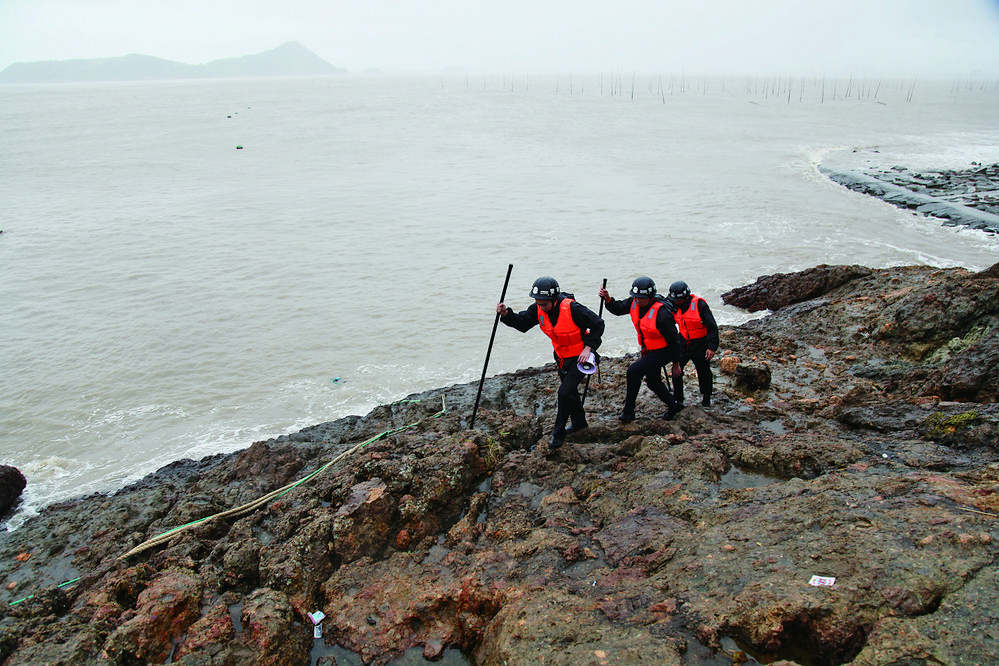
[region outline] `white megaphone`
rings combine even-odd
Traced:
[[[577,366],[580,371],[584,374],[590,375],[596,373],[596,364],[595,355],[592,351],[588,358],[584,361],[578,363]]]

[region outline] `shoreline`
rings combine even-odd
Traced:
[[[820,173],[849,189],[874,197],[901,208],[912,210],[925,216],[939,218],[948,226],[960,225],[993,234],[999,233],[999,164],[985,166],[974,162],[969,169],[915,172],[901,166],[876,170],[846,171],[819,166]]]
[[[976,139],[991,137],[986,111],[996,92],[951,95],[922,89],[914,103],[885,106],[852,100],[823,105],[776,100],[750,105],[731,81],[733,95],[688,94],[682,104],[616,96],[594,104],[576,94],[570,99],[563,74],[562,97],[547,95],[533,79],[530,94],[498,95],[420,84],[352,85],[331,97],[362,127],[381,137],[370,118],[400,110],[393,96],[415,100],[420,124],[433,117],[434,99],[446,99],[464,112],[488,113],[500,98],[530,105],[531,113],[508,116],[514,130],[531,139],[513,151],[502,150],[483,173],[463,168],[457,203],[429,195],[405,229],[421,249],[389,261],[379,234],[356,234],[341,210],[395,228],[408,201],[406,180],[381,181],[378,174],[399,163],[379,158],[354,176],[360,189],[329,196],[322,179],[313,180],[300,156],[313,154],[314,141],[290,151],[288,142],[271,146],[305,191],[312,192],[321,243],[302,248],[306,254],[281,254],[296,235],[284,232],[285,191],[240,214],[247,193],[218,184],[202,166],[182,175],[192,183],[191,208],[177,226],[150,225],[150,253],[165,253],[152,270],[120,245],[132,235],[115,233],[119,211],[87,206],[67,213],[70,226],[44,215],[38,228],[4,226],[4,246],[23,260],[37,230],[50,240],[32,261],[11,262],[9,274],[25,284],[12,350],[17,358],[38,359],[7,376],[8,395],[17,396],[5,459],[29,475],[28,499],[45,503],[118,487],[177,459],[245,448],[250,443],[346,414],[364,414],[375,405],[427,387],[473,379],[481,366],[492,302],[433,324],[435,342],[396,366],[387,345],[356,334],[366,320],[336,294],[363,293],[369,265],[385,265],[393,275],[420,277],[434,309],[448,308],[441,285],[466,276],[495,301],[508,260],[534,271],[514,255],[521,239],[538,248],[554,241],[548,223],[536,224],[518,209],[536,210],[522,193],[493,208],[490,185],[511,177],[560,197],[563,184],[575,192],[558,216],[584,223],[587,235],[615,234],[602,220],[607,216],[623,220],[629,233],[638,233],[661,210],[689,230],[679,251],[685,258],[643,268],[662,281],[675,271],[717,303],[717,293],[771,272],[802,269],[823,262],[881,266],[923,263],[984,267],[992,263],[996,243],[980,234],[939,227],[833,186],[813,168],[815,160],[856,145],[884,144],[904,157],[909,149],[917,158],[992,157],[992,149],[973,150]],[[107,127],[140,131],[151,122],[168,123],[199,138],[204,119],[213,118],[245,144],[249,131],[265,141],[263,106],[226,120],[235,105],[225,102],[218,117],[193,90],[183,86],[157,98],[155,118],[131,107],[127,91],[82,91],[39,98],[40,127],[61,121],[66,100],[78,99],[95,110],[84,119],[96,137]],[[279,104],[291,127],[338,126],[325,91],[290,83],[280,89],[301,95],[308,105]],[[60,270],[35,270],[69,260],[82,271],[80,312],[94,313],[92,322],[60,333],[41,312],[74,312],[73,294],[59,288]],[[603,127],[625,114],[637,114],[623,135],[600,133],[592,151],[580,152],[574,132],[548,132],[548,114],[565,112],[579,122]],[[419,233],[454,216],[454,238],[482,256],[456,274],[457,264],[435,262],[433,234]],[[87,152],[88,141],[49,142],[26,131],[12,137],[26,156],[37,150],[57,161]],[[141,154],[126,151],[97,158],[102,176],[117,169],[152,186],[158,176]],[[574,154],[594,160],[594,169],[570,159],[565,170],[522,171],[523,158],[555,138],[559,144],[555,159]],[[589,283],[600,284],[586,262],[570,261],[558,276],[586,301]],[[496,354],[493,364],[510,371],[545,359],[518,353],[538,346],[513,335],[516,353]],[[625,253],[609,253],[607,274],[626,288],[637,266]],[[153,186],[149,219],[172,219],[174,198]],[[327,315],[342,312],[358,345],[329,336]],[[643,131],[673,114],[689,131],[676,136]],[[135,360],[104,369],[88,351],[106,349]],[[720,144],[713,128],[734,112],[747,115]],[[482,145],[460,141],[459,166],[475,165]],[[366,194],[371,183],[400,184],[399,199]],[[621,333],[618,353],[633,339],[626,319],[608,325],[608,335]],[[444,162],[430,160],[429,189],[454,170]],[[98,271],[87,271],[89,247],[115,259]],[[247,160],[229,141],[212,149],[213,158]],[[175,330],[183,336],[164,345],[140,331]],[[247,248],[247,256],[219,254],[213,236],[221,243]],[[148,147],[164,160],[176,160],[175,144]],[[221,99],[237,99],[246,92],[235,84],[219,87]],[[720,189],[706,177],[721,159],[726,164]],[[261,320],[288,307],[301,311],[295,318],[277,316],[272,328]],[[360,142],[336,159],[352,160],[370,149]],[[334,243],[340,230],[375,242]],[[517,220],[512,234],[490,222],[493,216]],[[34,193],[28,171],[19,174],[20,192]],[[690,164],[664,159],[674,149],[692,157]],[[184,274],[192,253],[177,240],[188,236],[198,258]],[[920,127],[937,140],[908,141]],[[96,313],[128,312],[127,323]],[[341,247],[357,254],[357,260],[339,261]],[[443,379],[411,383],[423,371]],[[193,363],[184,350],[203,355],[205,366]],[[82,362],[67,365],[51,360],[76,355]],[[419,316],[406,313],[400,324],[409,328]],[[348,279],[341,293],[323,286]],[[440,124],[425,124],[438,144]],[[66,194],[67,200],[88,196],[85,188]],[[114,280],[118,274],[142,276],[137,282]],[[343,374],[345,383],[331,388],[328,378]],[[22,218],[31,219],[37,206],[23,206]],[[450,364],[449,345],[464,352]],[[123,227],[145,237],[145,225]],[[192,307],[182,306],[188,293],[198,296]],[[251,270],[252,265],[282,267],[276,271]],[[946,128],[967,130],[951,137]]]
[[[475,432],[465,429],[478,382],[434,389],[349,417],[253,444],[240,452],[176,462],[113,495],[93,495],[48,507],[15,532],[0,536],[0,596],[7,601],[0,653],[10,663],[203,663],[204,654],[249,663],[304,663],[344,649],[373,664],[386,664],[410,649],[430,659],[456,649],[482,663],[581,663],[595,654],[680,666],[684,652],[704,655],[703,664],[731,663],[733,640],[761,658],[794,659],[795,649],[823,655],[818,664],[876,664],[929,654],[943,662],[963,657],[986,663],[999,658],[999,641],[980,632],[981,624],[999,621],[992,604],[980,603],[999,576],[998,495],[999,372],[999,264],[984,272],[917,266],[883,269],[821,266],[797,273],[772,275],[726,294],[725,301],[746,307],[761,294],[777,297],[767,316],[723,329],[714,406],[708,410],[692,406],[668,423],[647,391],[639,397],[639,420],[623,427],[616,419],[630,357],[608,358],[587,400],[591,428],[568,439],[561,458],[526,452],[530,444],[546,440],[554,402],[550,365],[487,378]],[[374,437],[355,456],[247,515],[210,519],[123,560],[122,554],[171,529],[235,508],[320,470],[339,453]],[[312,613],[322,610],[324,639],[312,639]],[[814,575],[833,585],[811,586]]]
[[[914,170],[904,166],[878,167],[870,166],[857,169],[830,168],[822,164],[816,165],[817,171],[834,182],[847,188],[926,217],[940,219],[945,226],[962,226],[992,234],[999,234],[999,163],[987,165],[972,161],[970,167],[963,169]],[[88,495],[79,495],[52,500],[43,504],[33,503],[27,512],[20,506],[21,500],[3,518],[3,527],[8,531],[15,531],[50,505],[76,501]],[[143,480],[139,477],[130,482],[105,489],[97,489],[88,494],[111,496]],[[213,455],[236,455],[245,448],[240,448],[226,453]],[[172,461],[163,467],[168,467],[180,461]],[[153,470],[148,476],[159,473]]]

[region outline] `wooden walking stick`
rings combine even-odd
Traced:
[[[473,410],[469,425],[469,429],[474,429],[474,425],[489,360],[496,332],[501,315],[497,311],[494,321],[480,380]],[[501,304],[505,300],[505,296],[513,267],[513,264],[509,264],[500,299]]]

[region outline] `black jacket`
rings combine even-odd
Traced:
[[[595,352],[599,346],[605,326],[604,321],[598,315],[582,304],[574,300],[570,306],[570,311],[573,321],[582,333],[582,342]],[[532,303],[526,310],[516,313],[510,310],[507,315],[500,317],[503,323],[522,332],[525,332],[538,325],[538,308],[536,303]],[[552,309],[548,314],[553,325],[557,323],[562,300],[567,296],[561,293],[556,300]]]
[[[658,311],[656,319],[656,328],[664,336],[668,345],[665,350],[670,362],[681,363],[685,346],[678,332],[671,304],[663,300],[664,305]],[[605,304],[609,313],[619,316],[630,314],[634,297],[629,297],[622,301],[613,299]],[[654,302],[650,302],[647,306],[639,308],[639,318],[645,316]]]

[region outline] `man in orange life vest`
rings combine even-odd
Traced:
[[[662,378],[661,371],[667,364],[672,363],[672,374],[676,375],[681,372],[682,346],[670,304],[658,298],[655,284],[651,278],[643,276],[634,280],[629,297],[622,301],[614,300],[606,289],[601,289],[598,293],[605,303],[609,312],[615,315],[629,314],[636,329],[642,357],[628,366],[626,378],[626,396],[620,422],[627,423],[635,420],[635,404],[643,377],[648,388],[668,407],[663,417],[670,421],[682,408],[669,391]]]
[[[719,334],[717,325],[709,307],[703,298],[691,294],[688,285],[682,281],[677,281],[671,284],[669,291],[669,299],[676,309],[675,318],[681,336],[686,340],[686,352],[680,368],[686,365],[687,360],[692,361],[697,373],[699,388],[702,395],[702,406],[710,407],[713,388],[713,376],[710,367],[710,361],[719,347]],[[682,369],[680,375],[673,375],[674,394],[679,403],[684,403]]]
[[[505,324],[524,333],[537,325],[551,339],[561,381],[558,393],[556,419],[549,446],[553,450],[561,447],[566,435],[586,428],[587,424],[582,402],[578,388],[585,375],[578,369],[578,363],[589,359],[591,353],[599,347],[605,324],[599,316],[578,302],[570,295],[562,293],[556,280],[546,276],[535,280],[530,295],[535,302],[522,312],[514,313],[502,303],[497,303],[496,310]],[[571,425],[565,426],[571,418]]]

